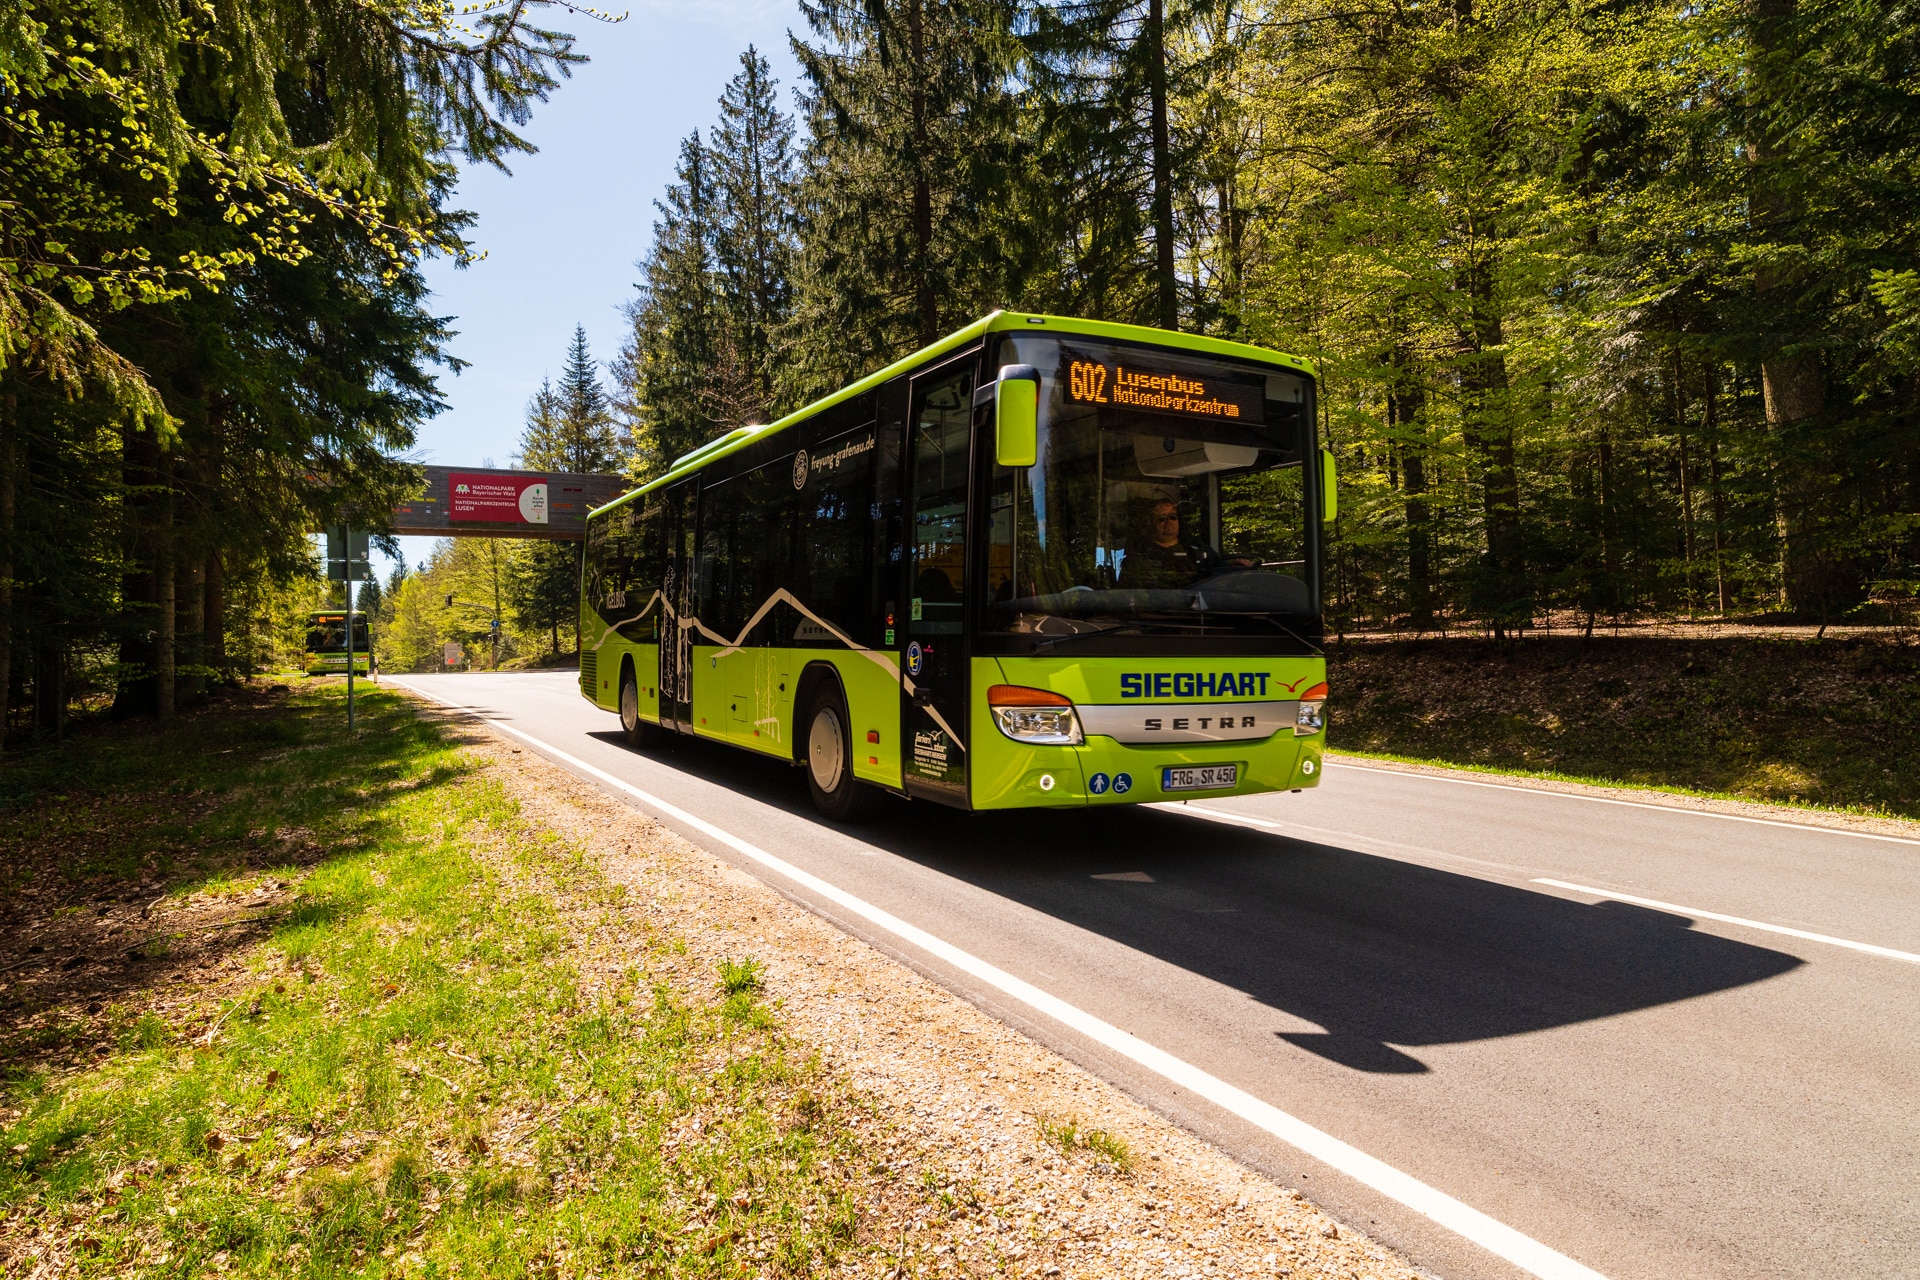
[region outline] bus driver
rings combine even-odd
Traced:
[[[1208,548],[1182,541],[1178,508],[1172,500],[1162,499],[1152,504],[1146,520],[1148,539],[1143,545],[1130,547],[1122,563],[1119,586],[1126,589],[1177,588],[1191,585],[1207,575],[1215,566],[1215,557]]]

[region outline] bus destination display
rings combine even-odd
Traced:
[[[1210,379],[1068,355],[1063,359],[1066,397],[1071,403],[1104,404],[1177,416],[1257,422],[1264,421],[1264,394],[1262,388],[1214,378]]]

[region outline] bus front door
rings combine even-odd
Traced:
[[[903,665],[904,787],[911,794],[952,804],[966,804],[967,653],[965,649],[966,521],[969,480],[974,357],[914,379],[907,426],[908,494],[911,514]]]
[[[692,732],[691,652],[692,636],[681,620],[692,618],[695,606],[694,551],[696,485],[684,481],[665,492],[666,560],[662,581],[663,619],[659,649],[659,703],[661,724],[687,734]]]

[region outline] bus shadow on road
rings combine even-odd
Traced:
[[[1376,1073],[1424,1073],[1416,1049],[1520,1035],[1667,1005],[1775,978],[1804,963],[1783,952],[1693,930],[1685,917],[1609,901],[1588,905],[1531,889],[1340,847],[1149,810],[1129,814],[985,816],[974,824],[893,822],[868,838],[907,858],[1230,988],[1322,1030],[1276,1030],[1278,1039],[1352,1070]]]
[[[1352,1070],[1385,1074],[1425,1072],[1417,1048],[1509,1037],[1658,1007],[1776,978],[1804,963],[1793,955],[1691,929],[1686,917],[1610,901],[1588,905],[1531,889],[1318,842],[1149,809],[957,815],[923,803],[898,803],[848,833],[877,848],[1220,984],[1320,1030],[1276,1030],[1277,1039]],[[672,763],[815,823],[799,771],[706,743],[676,745]]]

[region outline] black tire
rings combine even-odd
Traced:
[[[655,748],[663,745],[665,735],[660,726],[641,717],[639,710],[639,698],[636,678],[631,668],[623,669],[620,686],[619,711],[622,728],[629,745],[641,750]]]
[[[822,815],[835,822],[855,821],[871,812],[880,799],[880,790],[853,777],[853,750],[851,726],[843,698],[836,684],[823,680],[815,689],[798,724],[796,737],[802,750],[801,761],[814,804]]]

